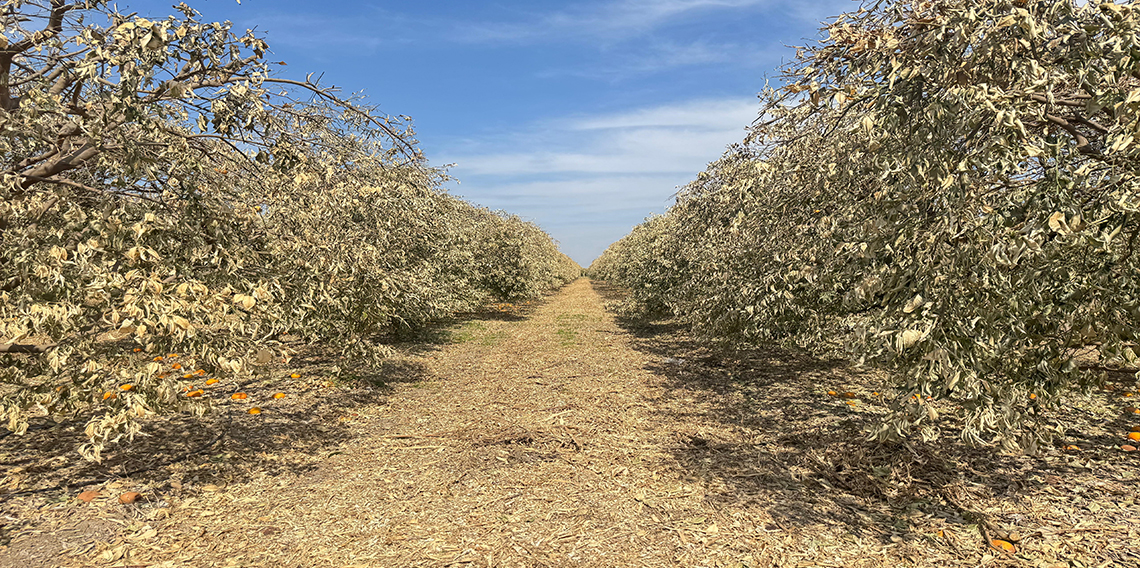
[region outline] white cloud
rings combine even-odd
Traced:
[[[502,138],[482,140],[463,140],[461,152],[435,151],[443,161],[457,164],[450,172],[462,182],[453,192],[482,205],[507,210],[534,219],[560,241],[565,251],[581,263],[590,263],[603,249],[651,213],[664,211],[679,186],[686,183],[722,154],[727,146],[742,141],[745,127],[755,118],[759,103],[747,97],[727,99],[698,99],[607,114],[573,116],[541,122]],[[597,225],[597,230],[583,231],[586,225]]]
[[[479,175],[510,176],[544,174],[608,174],[695,173],[721,154],[727,145],[740,141],[744,135],[744,128],[756,116],[757,103],[748,99],[711,99],[637,109],[615,114],[570,117],[536,124],[528,131],[514,134],[508,142],[510,147],[551,148],[546,150],[496,152],[494,148],[479,148],[468,141],[465,151],[457,153],[442,152],[443,161],[457,164],[453,172],[456,176]]]
[[[460,28],[457,39],[473,42],[524,42],[536,40],[564,39],[568,37],[602,39],[606,41],[616,41],[652,30],[684,14],[705,10],[763,7],[773,4],[776,0],[620,0],[606,3],[595,3],[582,9],[558,11],[539,15],[526,22],[488,22],[468,24]]]
[[[809,2],[798,0],[616,0],[587,4],[583,7],[529,15],[521,21],[509,22],[468,22],[458,25],[453,40],[476,43],[493,42],[524,43],[555,40],[578,39],[615,43],[645,34],[666,25],[701,12],[748,10],[776,13],[812,23],[820,22],[839,13],[857,8],[857,0],[820,0]]]
[[[675,104],[637,109],[621,113],[569,119],[568,124],[571,130],[587,130],[629,128],[693,127],[709,130],[741,129],[755,114],[759,104],[754,100],[732,98],[728,99],[694,100]]]

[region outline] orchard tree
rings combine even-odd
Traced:
[[[907,0],[871,2],[825,26],[827,40],[801,49],[783,76],[785,86],[763,92],[764,105],[744,146],[729,153],[689,186],[670,214],[683,229],[677,236],[690,277],[669,289],[664,299],[673,311],[710,335],[746,342],[783,341],[824,353],[840,353],[892,372],[902,395],[878,436],[895,437],[917,430],[929,438],[939,435],[938,413],[925,399],[948,399],[964,410],[964,438],[1031,448],[1050,433],[1044,411],[1070,389],[1099,382],[1102,369],[1136,369],[1140,294],[1137,247],[1140,233],[1140,145],[1140,5],[1136,2],[1076,2],[1069,0]]]
[[[283,333],[341,353],[339,365],[368,366],[387,352],[372,339],[401,326],[416,326],[478,305],[492,294],[479,286],[478,266],[465,244],[487,238],[470,219],[475,208],[439,189],[446,174],[428,165],[418,150],[407,118],[382,115],[358,97],[340,99],[335,90],[308,80],[292,80],[276,75],[265,41],[249,30],[239,34],[227,23],[205,22],[186,3],[175,6],[177,14],[157,21],[121,13],[106,1],[4,0],[0,12],[0,347],[0,414],[9,430],[21,434],[35,416],[62,420],[80,413],[90,417],[83,454],[96,460],[106,443],[138,433],[142,417],[182,410],[204,412],[223,393],[199,388],[206,377],[234,378],[287,356]],[[565,258],[540,230],[527,254],[553,266]],[[573,277],[564,269],[543,283],[548,288]]]

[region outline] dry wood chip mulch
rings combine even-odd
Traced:
[[[319,359],[292,361],[301,380],[267,380],[242,387],[266,412],[252,417],[239,405],[202,418],[185,417],[154,425],[149,436],[115,453],[101,465],[82,462],[67,449],[79,433],[59,424],[0,440],[0,567],[164,566],[605,566],[1132,566],[1140,564],[1137,455],[1119,449],[1129,419],[1101,411],[1119,400],[1071,410],[1073,451],[1047,447],[1035,456],[1013,456],[951,442],[879,445],[866,442],[863,432],[883,410],[875,398],[876,378],[839,365],[775,351],[723,353],[707,348],[666,323],[622,327],[603,307],[603,297],[617,292],[581,279],[533,310],[509,316],[474,318],[451,329],[449,343],[433,348],[404,349],[380,374],[338,383],[323,378]],[[1015,554],[989,548],[986,538],[1010,541]],[[141,492],[139,502],[119,504],[120,493]],[[100,492],[89,504],[76,498],[84,489]]]

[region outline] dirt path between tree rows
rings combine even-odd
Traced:
[[[313,426],[330,435],[291,441],[288,430],[240,430],[234,437],[280,437],[283,445],[246,451],[261,464],[244,476],[208,478],[201,468],[172,480],[151,479],[147,504],[126,506],[102,498],[90,504],[44,504],[42,511],[70,529],[87,522],[87,536],[71,540],[31,524],[0,553],[0,566],[8,566],[37,539],[55,538],[67,550],[47,565],[336,567],[491,566],[799,566],[970,565],[1051,566],[1135,564],[1140,512],[1130,462],[1106,461],[1113,474],[1095,476],[1063,460],[1053,461],[909,444],[885,450],[862,441],[862,428],[882,410],[864,400],[827,397],[828,388],[861,389],[866,380],[839,365],[770,352],[734,359],[707,350],[667,324],[626,330],[603,308],[602,287],[582,278],[522,317],[474,319],[452,330],[450,344],[411,357],[400,369],[417,369],[416,376],[381,396],[350,407],[332,406],[332,396],[318,401],[316,414],[336,426]],[[982,533],[1018,543],[1018,556],[985,548]],[[1081,484],[1076,506],[1069,483]],[[102,541],[89,524],[102,522]],[[236,459],[219,452],[217,462]]]

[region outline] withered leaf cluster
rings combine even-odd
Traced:
[[[417,148],[408,118],[383,115],[358,97],[343,98],[318,82],[281,79],[266,59],[267,45],[252,32],[236,34],[229,23],[203,22],[196,11],[182,3],[168,19],[150,20],[124,13],[104,1],[6,0],[0,2],[0,333],[0,417],[9,431],[24,432],[31,416],[63,418],[90,413],[83,455],[96,458],[106,443],[138,433],[141,417],[183,410],[206,411],[204,398],[186,395],[183,375],[238,376],[283,355],[281,338],[323,345],[341,354],[340,368],[357,370],[375,364],[387,351],[374,338],[410,329],[489,302],[526,299],[578,277],[580,270],[540,228],[516,217],[475,207],[441,190],[446,173],[429,165]],[[177,372],[153,358],[179,353]]]
[[[689,184],[666,215],[650,219],[612,247],[592,266],[593,273],[629,287],[637,310],[673,313],[707,336],[740,343],[781,342],[887,369],[900,389],[894,412],[877,434],[885,439],[917,432],[928,437],[939,436],[940,420],[926,397],[952,401],[942,407],[961,410],[960,435],[971,441],[1032,448],[1047,429],[1033,428],[1065,391],[1095,383],[1105,368],[1135,369],[1138,351],[1140,212],[1140,3],[1057,0],[887,0],[871,2],[825,26],[825,40],[801,49],[784,72],[783,86],[762,92],[762,108],[747,137]]]

